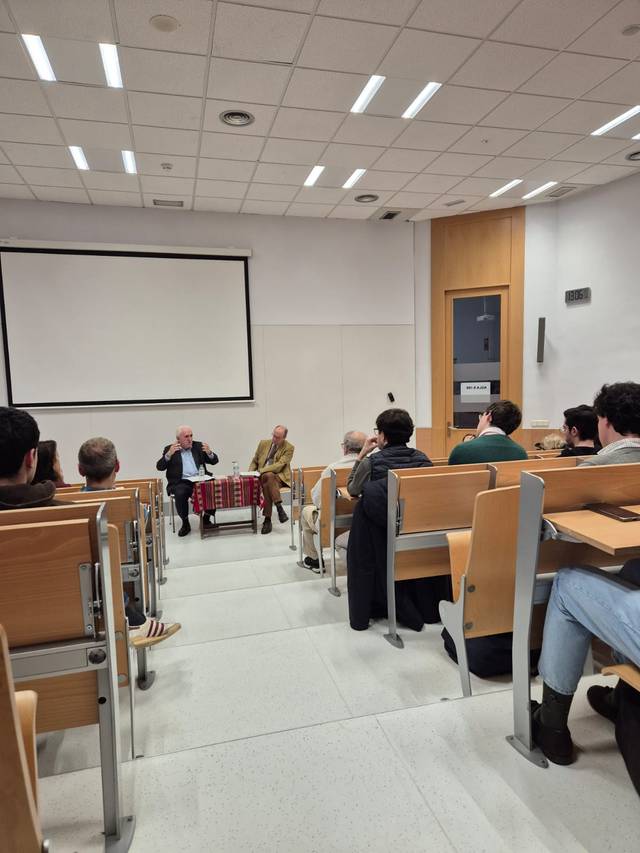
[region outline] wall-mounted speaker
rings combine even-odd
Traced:
[[[545,332],[546,318],[545,317],[539,317],[538,320],[537,352],[537,363],[543,363],[544,361]]]
[[[395,398],[392,392],[388,392],[387,395],[389,402],[391,402],[391,403],[395,402]]]

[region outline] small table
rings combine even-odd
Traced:
[[[636,553],[640,545],[640,521],[623,522],[590,510],[582,510],[551,513],[547,513],[543,516],[545,521],[549,522],[561,535],[585,543],[613,556],[624,556],[631,553]],[[623,508],[640,514],[640,505],[628,505]]]
[[[236,475],[225,475],[194,483],[192,498],[195,512],[200,515],[200,534],[202,538],[217,534],[221,528],[251,526],[255,535],[258,529],[257,518],[257,509],[260,502],[261,489],[259,477],[255,472]],[[205,528],[203,522],[204,513],[216,513],[220,510],[238,509],[239,508],[250,508],[251,514],[250,519],[228,522],[218,522],[210,528]]]

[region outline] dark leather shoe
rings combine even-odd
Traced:
[[[210,516],[205,516],[203,519],[203,528],[206,529],[213,529],[217,527],[217,525],[214,520],[213,522]]]
[[[183,537],[187,535],[191,532],[191,527],[189,521],[185,520],[182,525],[178,533],[178,537]]]
[[[594,685],[589,688],[587,692],[587,698],[590,705],[595,711],[615,724],[617,717],[617,708],[613,701],[613,695],[614,689],[610,687],[598,685]]]
[[[261,533],[263,534],[267,534],[271,532],[272,532],[272,523],[270,518],[265,518],[261,529]]]
[[[282,524],[289,520],[289,518],[282,505],[277,503],[276,508],[279,520]]]
[[[575,759],[574,752],[574,747],[570,732],[566,726],[562,729],[556,729],[546,726],[539,722],[540,706],[538,702],[532,702],[532,732],[534,742],[541,750],[547,759],[552,763],[565,766],[574,763]]]

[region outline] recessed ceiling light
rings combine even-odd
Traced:
[[[524,200],[532,198],[536,196],[550,188],[557,185],[558,181],[549,181],[532,191],[524,195],[522,198]]]
[[[640,105],[636,105],[628,110],[592,132],[591,136],[600,136],[631,118],[640,113]]]
[[[378,200],[379,196],[375,194],[371,193],[366,193],[355,196],[355,201],[361,203],[370,203]]]
[[[362,113],[366,108],[383,83],[386,78],[384,76],[376,75],[372,75],[369,80],[356,100],[351,108],[350,112],[355,113]]]
[[[110,88],[123,88],[123,85],[117,48],[116,44],[100,43],[99,46],[107,84]]]
[[[130,150],[122,150],[121,152],[123,163],[126,173],[131,174],[137,174],[137,169],[134,152]]]
[[[40,36],[31,34],[22,34],[21,37],[27,49],[36,69],[38,75],[41,80],[50,81],[57,81],[49,59]]]
[[[626,159],[630,161],[640,161],[640,150],[637,150],[626,155]]]
[[[255,119],[253,115],[249,112],[244,110],[235,110],[226,110],[219,114],[219,117],[222,122],[233,127],[240,127],[249,125],[253,123]]]
[[[624,27],[621,32],[623,36],[632,36],[640,33],[640,25],[637,24],[633,25],[629,25]]]
[[[325,167],[321,165],[314,166],[304,182],[304,186],[309,187],[314,185]]]
[[[514,179],[503,186],[489,195],[490,198],[494,198],[499,196],[506,192],[512,188],[522,183],[522,179]]]
[[[73,158],[77,168],[81,170],[89,170],[89,166],[84,153],[82,147],[78,146],[67,146]]]
[[[349,189],[353,187],[357,182],[365,173],[366,169],[362,168],[358,168],[352,173],[347,180],[342,186],[343,189]]]
[[[441,87],[443,84],[436,82],[429,82],[416,97],[411,103],[402,115],[402,118],[412,118],[416,115]]]
[[[169,15],[160,14],[150,17],[149,23],[156,29],[161,32],[167,33],[176,31],[180,26],[179,21],[174,17]]]

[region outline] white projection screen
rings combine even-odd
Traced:
[[[0,256],[2,315],[6,379],[10,406],[49,407],[253,400],[247,258],[209,255],[54,249],[1,249]]]

